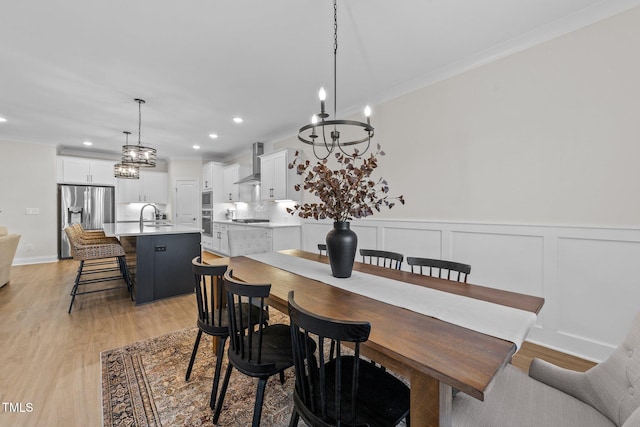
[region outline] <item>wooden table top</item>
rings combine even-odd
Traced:
[[[235,277],[250,283],[271,283],[270,305],[287,314],[287,295],[290,290],[294,290],[296,301],[303,307],[317,314],[340,319],[369,321],[372,326],[370,338],[363,346],[363,353],[368,357],[409,378],[413,369],[458,389],[481,400],[494,375],[510,360],[516,349],[515,344],[405,309],[353,293],[258,262],[245,257],[233,257],[228,261]],[[355,262],[354,270],[389,278],[537,313],[545,302],[542,298],[474,285],[454,282]],[[287,250],[282,253],[329,264],[327,257],[299,250]]]

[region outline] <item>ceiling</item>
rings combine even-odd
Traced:
[[[141,144],[156,147],[159,159],[200,157],[222,160],[248,149],[253,141],[271,142],[295,135],[318,109],[317,91],[323,85],[328,91],[327,105],[333,105],[333,6],[330,0],[246,0],[226,1],[204,0],[25,0],[4,2],[0,16],[0,100],[0,141],[49,144],[58,146],[58,151],[83,150],[117,156],[126,139],[122,131],[131,131],[130,143],[138,143],[138,105],[133,98],[143,98]],[[372,122],[375,126],[375,104],[639,5],[640,0],[338,0],[338,115],[360,111],[366,103],[373,106]],[[232,122],[234,115],[245,119],[241,125]],[[83,145],[84,140],[94,143],[90,148]],[[220,135],[216,140],[208,138],[211,133]]]

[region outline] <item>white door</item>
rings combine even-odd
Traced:
[[[175,202],[175,223],[178,224],[199,227],[199,194],[198,179],[177,179],[175,182],[175,189],[176,193]]]

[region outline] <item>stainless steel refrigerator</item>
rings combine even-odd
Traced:
[[[103,224],[114,222],[114,187],[110,186],[98,186],[58,184],[58,213],[59,217],[58,224],[58,257],[61,259],[71,257],[69,243],[65,233],[64,228],[71,224],[80,223],[85,229],[90,230],[102,229]]]

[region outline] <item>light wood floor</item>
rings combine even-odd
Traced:
[[[0,289],[0,402],[21,403],[26,412],[28,402],[33,408],[32,412],[10,413],[0,406],[0,426],[100,426],[102,421],[101,406],[100,352],[170,332],[181,328],[195,326],[194,300],[192,295],[177,297],[136,307],[124,290],[78,296],[71,314],[67,314],[71,287],[77,267],[77,261],[65,260],[54,263],[12,267],[10,283]],[[584,371],[594,364],[531,344],[525,343],[522,350],[514,357],[513,364],[526,371],[532,357],[540,357],[565,367]]]

